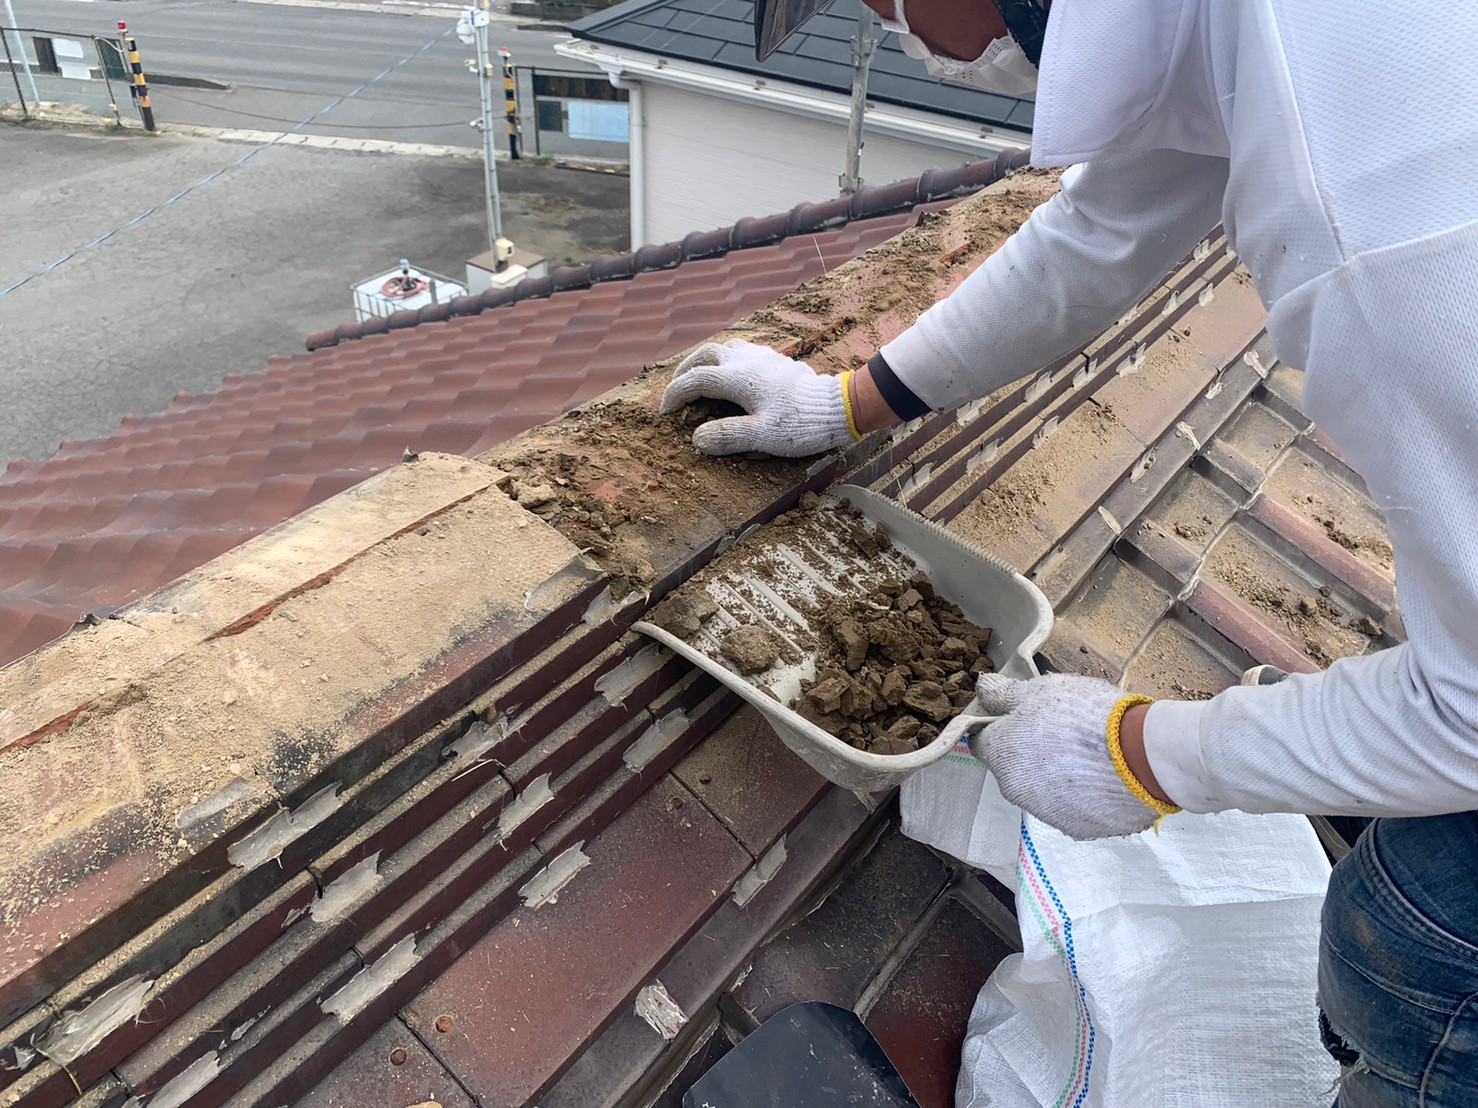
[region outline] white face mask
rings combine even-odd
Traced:
[[[1018,96],[1032,94],[1037,87],[1038,71],[1010,35],[991,41],[977,60],[968,62],[932,53],[924,42],[910,32],[904,12],[904,0],[895,0],[895,19],[880,19],[882,28],[900,34],[900,44],[906,56],[924,62],[926,70],[933,76],[952,80],[1004,95]]]

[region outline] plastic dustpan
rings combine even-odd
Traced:
[[[803,608],[831,595],[868,595],[884,581],[924,571],[938,595],[956,604],[970,622],[993,630],[986,652],[996,672],[1023,679],[1038,674],[1032,657],[1051,632],[1053,615],[1045,596],[1031,582],[1004,563],[882,495],[858,486],[842,485],[822,500],[833,507],[843,498],[859,511],[869,531],[881,525],[891,537],[891,549],[861,555],[837,531],[835,520],[817,512],[813,526],[804,520],[776,535],[763,527],[704,572],[704,588],[719,610],[687,641],[645,620],[633,626],[696,664],[756,708],[788,747],[830,781],[859,792],[885,791],[913,773],[949,755],[958,745],[964,754],[969,734],[989,720],[980,716],[958,715],[930,743],[910,753],[884,754],[856,749],[785,706],[800,692],[800,681],[816,676],[816,656]],[[719,643],[724,633],[746,624],[761,624],[801,658],[746,677],[722,660]]]
[[[684,1095],[682,1108],[838,1108],[847,1104],[874,1108],[920,1108],[917,1101],[879,1043],[852,1011],[822,1002],[794,1004],[776,1013],[711,1067]]]

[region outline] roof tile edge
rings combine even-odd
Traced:
[[[927,203],[953,198],[979,190],[1030,164],[1030,150],[1012,147],[991,159],[967,163],[958,167],[927,170],[918,177],[879,186],[867,185],[851,196],[827,202],[798,204],[787,212],[763,217],[747,217],[726,228],[692,232],[677,242],[646,245],[624,255],[605,256],[584,264],[559,267],[549,277],[528,278],[509,288],[493,288],[475,296],[458,297],[447,304],[430,305],[414,311],[397,311],[387,318],[377,317],[309,335],[304,346],[310,352],[377,334],[468,315],[609,280],[625,279],[641,273],[673,268],[688,261],[720,256],[733,250],[771,244],[795,235],[814,233],[854,221],[888,215]]]

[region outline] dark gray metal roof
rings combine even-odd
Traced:
[[[856,29],[856,0],[844,0],[814,17],[762,64],[754,60],[753,0],[630,0],[575,22],[567,28],[574,36],[593,42],[843,93],[851,88],[850,41]],[[929,76],[921,62],[908,58],[899,47],[897,36],[882,32],[869,77],[869,100],[1027,131],[1032,127],[1033,102],[1002,96]]]

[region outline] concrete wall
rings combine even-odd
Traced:
[[[747,216],[764,216],[835,196],[845,157],[846,123],[809,118],[705,94],[697,91],[644,82],[641,89],[644,119],[640,150],[636,149],[637,132],[633,130],[632,160],[645,159],[639,173],[633,164],[633,230],[645,244],[677,240],[688,232],[725,226]],[[958,150],[876,134],[867,134],[860,167],[865,182],[878,184],[914,177],[929,168],[961,165],[975,157]]]

